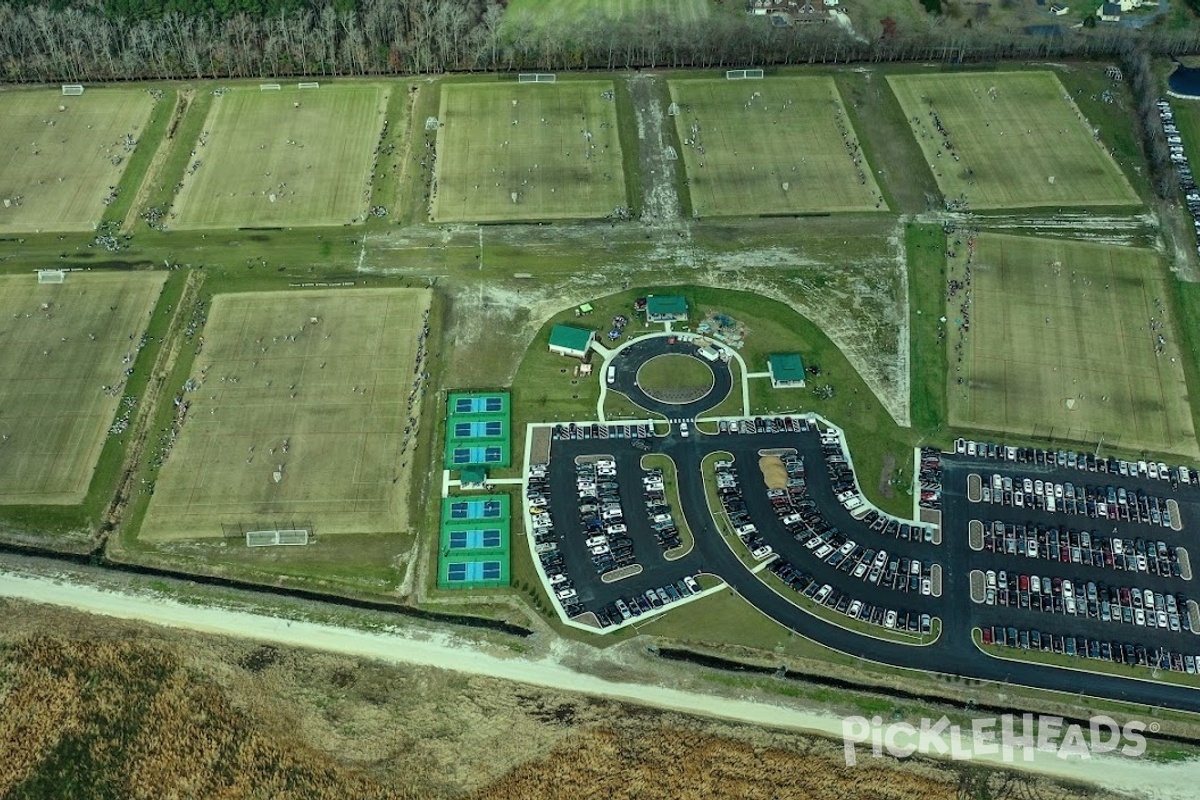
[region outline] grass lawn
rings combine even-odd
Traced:
[[[0,426],[0,504],[79,504],[85,497],[100,454],[119,408],[123,418],[132,414],[132,405],[122,404],[127,370],[131,369],[144,331],[168,273],[71,273],[62,285],[39,285],[34,275],[0,277]]]
[[[411,392],[418,339],[431,294],[425,290],[344,289],[323,291],[226,294],[215,297],[205,330],[205,343],[191,373],[197,387],[183,396],[190,404],[180,435],[161,471],[139,535],[148,541],[222,537],[222,523],[239,523],[262,528],[314,526],[316,535],[347,533],[398,533],[408,528],[406,496],[411,471],[405,425],[416,410],[406,405]]]
[[[973,269],[969,330],[963,339],[961,362],[956,355],[963,315],[961,290],[948,305],[950,362],[948,381],[950,423],[956,426],[1089,442],[1101,439],[1114,448],[1199,455],[1183,368],[1181,344],[1172,316],[1169,284],[1153,251],[1072,241],[980,234]],[[1161,354],[1155,354],[1158,336],[1164,340]]]
[[[0,231],[18,233],[41,231],[89,231],[102,218],[110,188],[119,184],[156,102],[146,89],[89,88],[82,96],[64,97],[58,89],[40,88],[0,92],[0,140],[3,144],[0,169]]]
[[[600,18],[607,19],[640,18],[652,15],[657,18],[670,18],[682,23],[706,20],[714,9],[710,0],[511,0],[505,13],[505,25],[510,28],[518,22],[539,27],[551,22],[564,23],[582,23]]]
[[[947,201],[964,201],[974,210],[1036,207],[1135,206],[1140,199],[1102,144],[1093,137],[1091,123],[1082,115],[1054,73],[1033,72],[894,75],[887,77]]]
[[[838,211],[865,211],[888,208],[863,154],[832,77],[780,77],[760,81],[678,80],[670,82],[671,101],[679,104],[680,112],[675,118],[688,178],[692,208],[698,216],[756,215]]]
[[[437,143],[436,189],[431,209],[431,219],[440,222],[469,221],[502,221],[601,218],[627,203],[613,83],[609,81],[572,81],[553,84],[449,84],[442,86]]]
[[[193,149],[180,192],[167,224],[174,229],[331,225],[362,221],[369,198],[374,150],[378,142],[390,90],[381,85],[355,84],[351,85],[326,85],[314,90],[300,90],[291,85],[279,91],[263,91],[249,87],[230,89],[212,100],[211,109]]]
[[[638,369],[637,382],[645,391],[700,388],[710,388],[715,380],[712,369],[703,361],[693,356],[680,354],[667,354],[651,358]]]
[[[946,424],[946,398],[947,350],[942,338],[946,325],[939,320],[945,313],[946,267],[946,235],[939,224],[908,223],[904,229],[909,275],[911,400],[911,420],[914,428],[927,431],[935,430]]]

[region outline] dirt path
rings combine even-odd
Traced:
[[[389,663],[417,664],[473,675],[483,675],[532,685],[605,697],[702,716],[735,720],[766,727],[810,731],[841,739],[843,721],[836,714],[808,711],[786,704],[715,696],[668,687],[607,679],[572,667],[554,654],[537,658],[508,655],[447,633],[375,632],[272,617],[249,612],[193,605],[166,599],[135,596],[59,580],[0,571],[0,596],[72,608],[85,612],[204,633],[230,636],[374,659]],[[1152,800],[1193,800],[1196,764],[1192,762],[1158,763],[1154,761],[1097,756],[1089,759],[1060,759],[1054,752],[1025,751],[1032,759],[1005,765],[1000,755],[976,755],[980,762],[1089,783]],[[947,752],[921,737],[925,750]]]
[[[639,142],[639,162],[643,185],[643,208],[641,218],[644,224],[656,225],[677,222],[682,214],[677,189],[676,161],[667,158],[667,151],[670,141],[663,126],[667,124],[659,90],[659,80],[656,76],[640,73],[629,79],[628,86],[635,110]]]

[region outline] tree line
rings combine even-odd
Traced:
[[[1200,53],[1200,29],[1135,31],[1117,26],[1043,36],[950,26],[941,20],[884,25],[870,23],[867,30],[849,32],[836,25],[771,26],[762,18],[734,12],[719,12],[699,22],[658,14],[612,20],[593,16],[574,21],[537,19],[528,14],[506,21],[503,6],[490,0],[64,0],[49,3],[30,0],[0,0],[0,80],[11,82],[99,81],[156,78],[231,78],[433,73],[451,71],[562,70],[754,66],[919,60],[949,62],[988,61],[1013,58],[1118,57],[1135,44],[1154,56]]]

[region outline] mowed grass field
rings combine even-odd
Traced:
[[[953,426],[1094,442],[1102,436],[1106,444],[1132,450],[1145,449],[1194,456],[1199,454],[1180,354],[1178,333],[1169,313],[1169,287],[1154,251],[1089,243],[987,234],[979,235],[972,280],[971,316],[960,370],[953,348],[961,315],[961,294],[949,304],[950,334],[948,413]],[[1166,339],[1162,354],[1155,353],[1158,335]]]
[[[278,91],[261,91],[256,88],[235,88],[215,97],[170,217],[169,227],[188,229],[254,226],[317,226],[362,221],[368,205],[374,151],[382,129],[389,90],[374,84],[324,85],[317,89],[301,90],[291,84]]]
[[[600,218],[627,204],[615,102],[602,96],[615,90],[610,81],[570,81],[551,84],[451,84],[443,86],[437,140],[436,192],[430,214],[438,222]]]
[[[131,368],[138,344],[167,277],[166,273],[94,273],[70,273],[65,284],[39,285],[34,275],[0,276],[0,504],[76,505],[84,501],[97,461],[121,401],[126,369]]]
[[[598,18],[615,19],[653,15],[670,18],[682,22],[693,22],[707,19],[713,11],[713,0],[559,0],[512,0],[508,3],[505,18],[506,25],[521,21],[540,26],[552,21],[581,22]]]
[[[217,295],[213,303],[192,377],[200,386],[185,396],[192,403],[175,446],[162,469],[140,533],[144,541],[222,537],[221,523],[242,523],[265,527],[312,523],[318,536],[346,533],[393,533],[407,528],[406,497],[411,466],[404,448],[406,425],[419,406],[409,407],[418,341],[432,294],[426,290],[386,289],[347,289]]]
[[[41,88],[0,93],[0,232],[23,233],[38,231],[83,231],[92,229],[102,216],[110,186],[117,186],[133,151],[127,142],[139,139],[155,101],[145,89],[88,89],[82,96],[64,97],[58,89]]]
[[[780,214],[831,211],[887,210],[872,169],[865,159],[832,78],[810,77],[736,81],[716,80],[670,81],[671,100],[679,104],[680,112],[675,118],[694,211],[701,216]]]
[[[887,77],[946,200],[966,199],[971,209],[1025,208],[1029,207],[1134,206],[1141,201],[1102,143],[1093,137],[1092,129],[1053,72],[1034,72],[903,75]],[[939,119],[944,133],[936,128]],[[947,138],[954,149],[945,147]]]

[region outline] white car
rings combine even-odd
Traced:
[[[757,560],[762,560],[770,556],[774,552],[772,547],[765,544],[751,551],[751,556]]]
[[[688,438],[690,434],[688,422],[680,422],[679,424],[680,436],[683,438]]]
[[[921,580],[921,586],[920,590],[923,595],[931,595],[932,591],[932,584],[930,578],[926,577]]]
[[[858,618],[863,606],[862,600],[855,600],[850,603],[846,613],[850,617],[856,619]]]
[[[897,619],[897,612],[893,610],[889,610],[886,615],[885,620],[885,627],[891,629],[895,628]]]
[[[698,593],[702,590],[701,589],[696,580],[691,576],[685,576],[683,579],[684,583],[693,594]]]
[[[572,588],[556,591],[556,597],[560,600],[569,600],[574,598],[577,596],[577,592]]]

